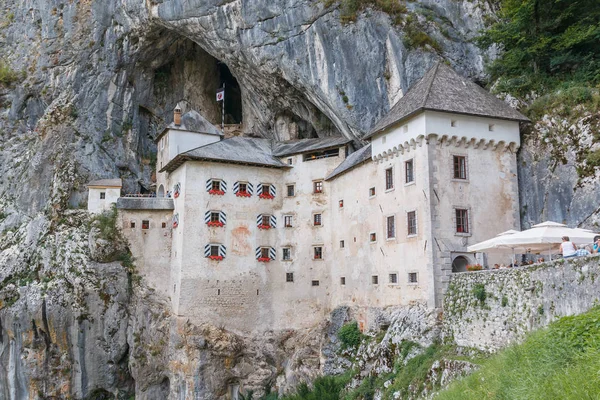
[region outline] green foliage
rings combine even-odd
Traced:
[[[497,19],[479,39],[480,46],[487,48],[495,43],[503,52],[489,67],[493,79],[500,78],[500,90],[506,90],[517,95],[524,95],[532,91],[546,93],[552,90],[560,81],[571,80],[579,82],[596,83],[600,82],[600,3],[596,0],[555,0],[550,2],[539,0],[501,0]]]
[[[502,307],[506,307],[508,304],[508,298],[505,296],[503,296],[501,302]]]
[[[353,348],[357,347],[362,342],[363,336],[358,327],[358,322],[354,321],[343,326],[339,331],[337,335],[342,345],[342,348]]]
[[[5,61],[0,59],[0,85],[8,86],[16,82],[19,78],[19,74],[12,69]]]
[[[487,297],[487,295],[484,284],[478,283],[479,284],[475,284],[472,290],[472,293],[475,298],[479,301],[480,305],[484,304]]]
[[[410,15],[406,18],[406,22],[403,30],[405,34],[404,39],[404,43],[407,48],[412,49],[421,48],[425,48],[429,46],[438,52],[441,52],[442,49],[440,44],[433,38],[428,35],[418,23],[415,17]]]
[[[325,376],[317,378],[314,382],[312,388],[305,383],[301,383],[297,388],[295,393],[284,397],[280,400],[339,400],[342,392],[347,383],[350,381],[350,373],[338,376]]]
[[[546,329],[535,332],[529,335],[523,344],[513,346],[484,361],[480,370],[474,374],[452,384],[448,390],[441,392],[435,399],[446,400],[516,399],[550,399],[573,400],[598,398],[600,391],[600,380],[597,375],[600,368],[600,307],[596,307],[588,312],[579,316],[565,317],[552,324]]]
[[[107,240],[112,241],[120,237],[120,233],[117,227],[117,216],[118,216],[116,207],[114,205],[111,209],[99,214],[94,217],[93,222],[100,231],[100,238]]]
[[[403,17],[407,12],[405,1],[401,0],[339,0],[340,14],[340,18],[343,23],[346,23],[356,21],[358,13],[368,7],[371,7],[381,11],[389,15],[394,23],[398,24],[402,22]],[[324,0],[325,7],[331,7],[336,1],[334,0]]]

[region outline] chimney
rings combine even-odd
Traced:
[[[179,104],[176,105],[174,112],[174,123],[176,126],[180,126],[181,124],[181,108]]]

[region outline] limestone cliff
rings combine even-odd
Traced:
[[[155,151],[152,139],[170,121],[172,108],[179,102],[197,110],[214,123],[219,123],[220,109],[214,101],[215,89],[225,82],[228,90],[227,123],[243,122],[244,132],[281,139],[341,134],[358,140],[438,58],[444,58],[463,74],[476,80],[482,78],[485,55],[471,42],[492,10],[487,1],[425,0],[407,3],[401,19],[368,7],[361,11],[354,22],[342,22],[339,4],[314,0],[26,0],[0,0],[0,242],[0,397],[10,399],[56,397],[127,396],[135,391],[140,398],[163,398],[170,390],[176,398],[220,398],[229,386],[240,382],[255,389],[279,379],[282,388],[323,371],[330,335],[327,324],[308,332],[277,332],[258,338],[238,337],[215,327],[194,327],[170,317],[163,300],[135,279],[133,271],[113,259],[124,250],[88,234],[89,217],[74,209],[86,204],[85,183],[91,179],[123,177],[126,192],[150,186]],[[557,185],[552,178],[533,181],[547,170],[543,161],[531,164],[527,158],[538,153],[535,141],[525,143],[522,189],[554,194],[553,185],[568,194],[550,202],[557,211],[572,199],[573,178]],[[591,191],[594,181],[583,184],[589,195],[580,203],[582,211],[565,216],[568,222],[577,223],[592,210],[600,195]],[[539,207],[530,207],[524,214],[539,218]],[[546,214],[551,219],[558,211]]]

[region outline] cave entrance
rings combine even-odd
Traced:
[[[243,115],[242,110],[242,99],[240,86],[226,64],[220,61],[217,61],[217,68],[219,77],[220,85],[219,87],[225,87],[225,111],[225,124],[241,124]]]

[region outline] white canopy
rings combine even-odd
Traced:
[[[468,251],[473,252],[511,252],[518,253],[535,252],[554,253],[558,252],[558,246],[562,241],[562,236],[568,236],[571,242],[577,245],[586,244],[591,244],[595,235],[592,231],[577,228],[573,229],[559,223],[549,221],[535,225],[530,229],[520,232],[512,234],[499,236],[484,242],[468,247]],[[488,241],[490,245],[483,245]]]
[[[507,248],[497,247],[501,242],[503,236],[519,233],[519,231],[513,230],[509,230],[499,234],[493,238],[487,240],[474,245],[468,247],[468,252],[501,252],[503,253],[507,251]]]

